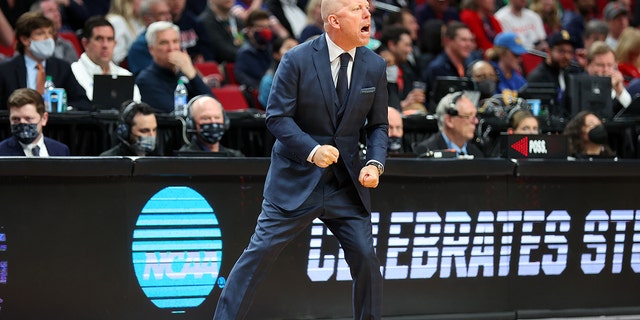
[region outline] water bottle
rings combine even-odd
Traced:
[[[186,87],[184,83],[183,79],[179,79],[176,88],[174,92],[174,115],[177,117],[185,117],[187,114],[187,110],[186,110],[188,95]]]
[[[50,101],[50,94],[51,90],[55,89],[55,84],[53,83],[52,76],[46,76],[46,79],[44,84],[44,88],[43,97],[45,109],[46,112],[52,112],[52,109]]]

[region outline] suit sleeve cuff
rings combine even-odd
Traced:
[[[381,162],[371,159],[373,160],[369,160],[366,162],[366,166],[370,165],[374,165],[378,170],[379,175],[382,175],[384,171],[384,166]]]
[[[320,146],[321,145],[316,145],[312,150],[308,156],[307,159],[308,162],[313,163],[313,157],[315,153],[318,149]]]

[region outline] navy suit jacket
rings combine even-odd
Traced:
[[[60,59],[53,57],[46,59],[46,75],[52,76],[53,81],[58,88],[62,88],[66,89],[68,105],[73,106],[75,110],[91,110],[92,106],[83,87],[77,81],[72,71],[69,63]],[[24,55],[18,55],[10,59],[0,63],[0,106],[6,110],[8,97],[15,89],[27,87],[26,78],[27,73],[25,63]]]
[[[445,150],[449,148],[445,140],[441,131],[439,132],[430,136],[430,137],[414,146],[414,152],[419,155],[421,155],[431,150],[433,151],[438,150]],[[482,158],[485,156],[480,149],[471,141],[468,141],[466,147],[467,154],[472,155],[476,158]]]
[[[14,136],[12,136],[0,142],[0,156],[25,156],[24,151],[22,147]],[[70,156],[70,151],[67,145],[50,138],[44,137],[44,142],[50,157],[51,156]]]
[[[307,161],[308,156],[316,145],[334,145],[338,150],[350,177],[358,192],[365,209],[370,210],[370,200],[369,191],[358,182],[359,173],[364,164],[359,157],[359,140],[362,129],[366,133],[367,153],[367,160],[376,160],[384,164],[388,140],[386,66],[384,60],[369,49],[362,47],[357,48],[354,60],[348,99],[342,119],[337,119],[336,112],[339,102],[331,72],[328,49],[325,34],[311,41],[306,42],[292,49],[283,57],[275,74],[267,107],[266,126],[277,139],[272,150],[270,168],[266,178],[264,194],[265,199],[286,210],[293,210],[299,207],[309,196],[319,182],[324,170]]]

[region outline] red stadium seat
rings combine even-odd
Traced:
[[[13,56],[15,53],[15,42],[14,40],[14,44],[10,46],[6,46],[0,45],[0,54],[1,54],[8,58],[13,57]]]
[[[221,103],[224,109],[229,111],[232,110],[242,110],[249,109],[249,105],[246,100],[244,95],[240,87],[236,85],[226,85],[220,88],[212,88],[212,92],[220,103]]]
[[[545,60],[541,57],[530,53],[526,53],[522,55],[523,77],[527,75],[541,63]]]
[[[59,32],[58,35],[59,36],[69,41],[73,44],[78,56],[79,57],[84,51],[76,34],[72,32]]]

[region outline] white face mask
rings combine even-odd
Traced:
[[[397,65],[393,65],[391,66],[387,66],[386,72],[387,76],[387,82],[392,83],[396,83],[398,78],[399,71],[399,67]]]
[[[55,42],[52,37],[44,40],[32,40],[29,47],[30,51],[37,59],[44,60],[52,56],[54,52],[55,48]]]

